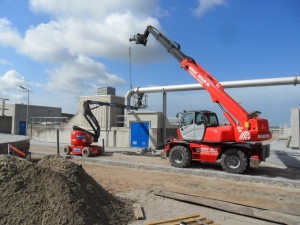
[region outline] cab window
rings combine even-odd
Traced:
[[[188,113],[184,115],[183,114],[181,121],[180,127],[185,126],[187,126],[193,124],[194,120],[194,113]]]
[[[206,126],[209,127],[215,127],[219,126],[218,122],[218,118],[217,118],[216,114],[206,114],[206,119],[205,117],[206,121]]]
[[[196,114],[196,123],[197,125],[201,125],[204,124],[204,118],[202,113],[198,112]]]

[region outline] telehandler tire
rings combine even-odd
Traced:
[[[190,150],[184,146],[181,145],[177,145],[172,148],[169,155],[169,159],[172,166],[182,168],[187,167],[191,164],[192,158],[192,156]]]
[[[243,151],[236,149],[228,149],[222,154],[221,159],[221,165],[223,169],[224,170],[229,173],[233,173],[238,174],[244,173],[247,169],[248,168],[249,160],[248,158]]]

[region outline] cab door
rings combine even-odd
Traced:
[[[183,114],[181,118],[179,127],[182,138],[186,140],[194,140],[194,112],[188,112],[184,114]]]
[[[205,118],[202,112],[195,112],[195,118],[194,135],[195,135],[194,138],[195,141],[202,141],[203,137],[204,137],[205,129]]]
[[[180,122],[180,132],[183,139],[187,140],[200,141],[203,139],[205,131],[205,123],[203,114],[200,112],[188,112],[184,114],[183,115]]]

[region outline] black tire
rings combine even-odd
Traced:
[[[69,146],[65,146],[62,153],[65,155],[70,155],[71,151],[71,147]]]
[[[172,148],[170,152],[169,158],[171,165],[175,166],[176,167],[182,168],[187,167],[191,164],[192,158],[191,153],[189,149],[183,146],[179,145],[177,145]]]
[[[243,151],[236,149],[228,149],[222,154],[221,161],[221,165],[224,171],[231,173],[239,174],[243,173],[247,170],[249,162],[249,160],[248,158]]]
[[[91,152],[89,147],[84,147],[82,150],[82,156],[85,157],[90,157],[91,156]]]

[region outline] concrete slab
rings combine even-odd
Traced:
[[[29,153],[30,143],[30,137],[22,135],[18,135],[6,134],[0,133],[0,154],[7,154],[8,150],[8,144],[10,144],[22,151],[27,155],[28,151]],[[13,155],[16,155],[16,153],[13,153]]]
[[[270,147],[271,147],[270,157],[266,159],[266,162],[270,162],[274,164],[280,165],[287,168],[295,167],[300,168],[300,150],[296,149],[291,149],[286,146],[287,140],[283,140],[279,139],[272,142]]]

